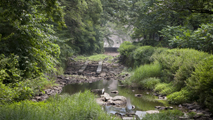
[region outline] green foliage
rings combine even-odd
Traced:
[[[195,70],[190,78],[188,78],[187,82],[187,86],[192,92],[193,90],[194,96],[195,96],[199,97],[199,101],[200,103],[205,105],[209,107],[210,108],[212,108],[213,104],[212,100],[209,100],[213,98],[213,94],[212,96],[213,90],[212,88],[213,84],[213,74],[212,76],[213,68],[212,66],[213,62],[213,56],[211,56],[207,58],[203,60],[202,60],[200,64],[196,66]]]
[[[209,24],[202,24],[197,30],[193,31],[185,27],[178,26],[172,27],[174,26],[170,27],[164,28],[161,32],[165,38],[166,37],[169,41],[171,43],[169,43],[171,47],[176,48],[193,48],[199,50],[205,51],[208,52],[212,52],[213,46],[212,35],[213,37],[213,24],[211,23],[207,23]]]
[[[82,0],[84,1],[79,0],[73,1],[65,0],[61,0],[62,5],[65,6],[65,21],[67,28],[63,28],[62,31],[58,31],[57,36],[61,39],[60,43],[60,47],[62,47],[65,52],[60,56],[63,56],[65,60],[68,57],[70,57],[69,53],[82,54],[88,54],[99,53],[103,52],[103,36],[101,31],[100,22],[100,16],[102,12],[102,5],[100,0]]]
[[[196,112],[189,112],[187,115],[190,117],[188,118],[193,118],[196,114]]]
[[[190,94],[192,93],[189,93],[193,91],[190,91],[185,88],[182,88],[184,89],[180,89],[182,90],[178,92],[175,92],[171,94],[168,96],[167,97],[169,102],[173,104],[178,104],[182,103],[189,102],[191,101],[190,97],[191,95]]]
[[[132,81],[134,82],[138,82],[147,78],[152,77],[160,77],[161,71],[161,66],[158,62],[154,62],[156,63],[143,65],[138,68],[134,71],[134,73],[131,77]]]
[[[132,53],[136,48],[136,46],[132,44],[132,43],[128,41],[124,41],[120,46],[118,50],[118,51],[120,54],[122,58],[123,56],[122,61],[122,62],[126,64],[127,65],[132,67],[134,64],[133,65],[133,60],[132,55],[133,57]]]
[[[0,106],[0,112],[1,114],[0,119],[3,120],[13,120],[17,119],[32,120],[39,120],[37,119],[44,120],[55,120],[64,119],[69,120],[67,119],[76,120],[91,120],[89,119],[96,120],[100,120],[100,119],[104,120],[113,119],[118,119],[111,116],[107,115],[95,101],[94,102],[95,97],[93,94],[88,91],[87,91],[83,93],[79,93],[72,96],[68,95],[56,96],[53,97],[44,102],[40,102],[24,101],[16,103],[11,104],[7,104],[3,106]]]
[[[173,84],[171,82],[167,87],[164,88],[160,91],[158,92],[163,95],[168,95],[179,90],[179,88]]]
[[[154,91],[158,92],[161,91],[169,86],[169,84],[165,83],[160,83],[156,85]]]
[[[151,90],[155,88],[155,85],[160,83],[160,79],[156,78],[146,78],[148,79],[144,79],[138,83],[142,86],[142,88],[148,89],[152,89]]]
[[[157,114],[146,114],[146,116],[142,119],[145,120],[179,120],[179,116],[183,116],[183,113],[181,111],[177,110],[170,110],[168,111],[164,111]]]
[[[172,83],[167,84],[169,83],[159,83],[156,85],[155,86],[154,91],[158,92],[163,95],[168,95],[172,93],[177,91],[178,90],[176,86],[171,82]]]
[[[194,71],[195,67],[200,61],[201,60],[208,56],[209,56],[209,54],[202,52],[197,51],[192,49],[170,49],[172,50],[168,50],[155,54],[153,54],[152,59],[159,61],[160,64],[161,62],[162,68],[162,80],[165,82],[170,82],[174,80],[175,80],[175,84],[180,87],[183,87],[185,84],[185,80],[190,77],[192,72]]]
[[[150,58],[154,52],[155,51],[154,47],[150,46],[141,46],[143,47],[139,47],[133,52],[134,66],[135,67],[140,66],[142,64],[148,64],[152,62],[150,59]]]
[[[82,56],[78,56],[74,59],[77,61],[80,60],[87,61],[85,60],[94,61],[103,61],[105,59],[109,60],[108,61],[113,59],[113,57],[108,55],[102,54],[94,54],[96,55],[92,55],[87,57]]]
[[[63,16],[62,8],[57,0],[51,0],[41,1],[37,0],[29,1],[18,0],[14,1],[8,0],[10,1],[1,1],[0,6],[1,13],[0,14],[0,54],[0,81],[2,92],[0,96],[0,103],[11,102],[16,99],[17,101],[30,98],[44,86],[49,83],[45,77],[44,73],[56,71],[55,67],[57,62],[57,58],[59,57],[60,49],[58,45],[54,43],[57,38],[52,34],[54,34],[53,25],[48,24],[48,22],[57,23],[58,27],[65,26]]]
[[[120,46],[118,50],[118,53],[119,51],[120,55],[124,55],[125,57],[129,57],[130,53],[134,51],[136,49],[136,45],[135,47],[131,42],[127,41],[124,41]]]
[[[159,4],[159,8],[167,10],[173,10],[177,12],[187,12],[196,13],[209,14],[213,14],[212,10],[213,6],[211,3],[211,0],[204,0],[206,1],[200,0],[189,0],[186,2],[182,0],[167,0],[161,1],[163,0],[157,0],[159,1],[158,6]]]
[[[55,37],[51,34],[55,32],[51,29],[54,27],[46,23],[48,21],[58,22],[59,26],[64,25],[63,20],[62,8],[61,8],[56,0],[50,2],[50,1],[41,2],[37,0],[32,2],[28,1],[29,2],[18,0],[14,2],[1,2],[0,7],[2,10],[0,19],[1,21],[0,27],[1,27],[0,33],[2,36],[0,43],[0,49],[1,53],[7,57],[12,53],[19,57],[18,61],[20,65],[18,69],[23,70],[22,76],[27,78],[32,77],[40,76],[40,72],[45,72],[50,70],[54,70],[54,66],[56,62],[56,58],[59,54],[59,49],[58,45],[54,44]]]

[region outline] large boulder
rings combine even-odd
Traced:
[[[101,94],[101,98],[97,98],[96,100],[98,104],[103,105],[112,105],[118,107],[126,107],[127,99],[123,96],[119,96],[111,97],[108,93],[104,93],[102,96]]]

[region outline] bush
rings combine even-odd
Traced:
[[[178,92],[175,92],[167,96],[169,103],[176,104],[185,103],[186,102],[190,102],[190,98],[191,94],[190,96],[190,91],[185,88],[182,88],[184,89],[180,89],[182,90]]]
[[[68,95],[56,96],[54,96],[46,101],[40,102],[24,101],[16,103],[4,105],[5,106],[0,106],[0,114],[1,112],[0,120],[15,120],[13,119],[21,120],[19,119],[26,120],[102,120],[117,119],[110,116],[105,113],[101,108],[95,101],[95,96],[91,93],[88,91],[83,92],[85,93],[79,93],[72,96]]]
[[[157,60],[162,66],[162,77],[161,79],[165,82],[170,82],[175,80],[175,84],[181,88],[185,86],[185,83],[186,79],[190,77],[192,72],[194,71],[196,65],[203,59],[208,56],[209,56],[209,54],[191,49],[172,49],[170,50],[162,50],[161,52],[157,52],[160,54],[155,53],[153,54],[152,59]]]
[[[138,48],[133,52],[134,66],[135,67],[137,67],[144,64],[149,64],[153,61],[150,60],[150,58],[154,52],[155,48],[151,46],[143,46]]]
[[[0,103],[2,103],[11,102],[15,100],[18,101],[26,99],[28,99],[41,90],[47,85],[52,83],[45,78],[43,74],[40,73],[40,76],[38,76],[34,78],[25,78],[22,76],[24,71],[19,69],[20,66],[18,61],[19,57],[12,54],[8,57],[3,56],[5,55],[0,55],[0,92],[1,90],[0,97]]]
[[[140,86],[141,86],[146,89],[154,89],[156,84],[160,83],[160,79],[156,78],[148,78],[146,79],[145,79],[139,82]]]
[[[172,82],[170,83],[169,84],[166,88],[162,89],[159,93],[164,95],[168,95],[179,90],[177,87],[178,86],[175,86]]]
[[[159,92],[165,89],[170,85],[166,83],[160,83],[156,85],[154,91]]]
[[[136,46],[132,44],[132,43],[128,41],[124,41],[120,46],[118,50],[118,51],[120,54],[125,56],[128,57],[132,51],[133,52],[136,48]]]
[[[137,47],[130,42],[128,41],[124,41],[120,46],[118,50],[119,54],[120,52],[121,58],[121,62],[128,66],[132,67],[134,64],[133,60],[132,53]]]
[[[133,72],[135,73],[131,76],[131,80],[132,82],[136,82],[136,83],[148,78],[153,77],[160,77],[161,71],[161,66],[158,62],[154,62],[156,63],[143,65],[138,68]]]
[[[213,69],[212,64],[213,66],[213,56],[211,56],[201,61],[201,63],[196,66],[195,70],[192,75],[187,81],[187,86],[190,90],[194,92],[194,96],[195,95],[200,98],[199,99],[200,103],[205,105],[212,109],[213,105],[212,99],[213,97],[213,91],[212,87],[213,85]]]

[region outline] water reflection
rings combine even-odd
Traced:
[[[149,91],[147,91],[135,89],[134,90],[130,88],[120,87],[118,86],[119,82],[116,80],[102,80],[93,83],[75,84],[66,85],[63,89],[62,94],[65,93],[74,94],[81,91],[82,92],[86,90],[98,89],[102,89],[104,88],[106,93],[109,93],[110,96],[117,96],[115,95],[123,96],[127,98],[127,103],[126,107],[122,107],[104,106],[103,109],[108,113],[113,113],[111,114],[119,113],[123,115],[123,114],[130,113],[128,114],[134,113],[139,110],[140,111],[144,111],[151,110],[155,109],[155,106],[162,106],[163,104],[155,100],[155,96],[148,94],[147,93],[147,92],[152,93]],[[110,92],[115,90],[118,90],[119,92],[118,94],[114,94]],[[142,97],[135,97],[135,94],[142,94]],[[135,109],[132,108],[133,104],[135,107]]]

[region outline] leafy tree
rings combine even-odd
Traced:
[[[1,63],[0,68],[1,73],[0,76],[0,84],[3,90],[7,94],[2,94],[4,99],[5,95],[8,94],[9,98],[5,98],[5,101],[15,99],[25,99],[32,95],[32,89],[29,86],[30,82],[29,81],[34,84],[36,80],[38,86],[35,85],[34,88],[39,86],[41,82],[40,79],[45,81],[43,73],[50,71],[54,71],[55,63],[57,63],[56,59],[59,55],[60,49],[58,45],[53,42],[57,39],[53,34],[54,33],[52,25],[48,24],[49,21],[57,23],[59,27],[65,26],[63,18],[63,13],[62,8],[57,0],[45,0],[47,1],[33,0],[28,1],[20,0],[4,0],[0,2],[0,54],[1,52],[0,63]],[[7,92],[8,91],[15,91],[15,93]]]
[[[168,27],[164,29],[161,31],[164,36],[164,37],[168,39],[172,48],[193,48],[195,49],[204,51],[209,52],[211,53],[213,48],[213,38],[212,40],[213,32],[213,24],[211,23],[207,24],[202,24],[201,27],[194,31],[191,30],[186,28],[186,27],[177,26],[173,27]]]
[[[65,0],[61,0],[62,5],[65,6],[65,22],[67,26],[67,28],[63,28],[63,30],[62,31],[58,33],[59,38],[64,41],[65,44],[69,46],[63,48],[69,50],[71,49],[77,53],[82,54],[91,54],[95,52],[100,52],[104,49],[100,46],[103,46],[102,39],[102,34],[99,32],[100,28],[100,22],[99,22],[101,11],[102,13],[102,8],[100,0],[79,0],[73,1]]]
[[[185,12],[198,13],[202,13],[213,14],[213,1],[211,0],[158,0],[158,6],[163,9],[172,10],[179,12]]]

